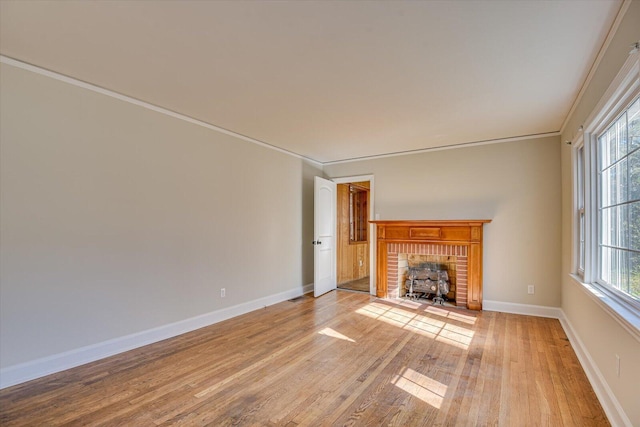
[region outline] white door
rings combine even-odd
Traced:
[[[315,177],[314,206],[314,257],[314,296],[317,297],[330,291],[336,289],[336,252],[335,248],[336,222],[337,215],[336,210],[337,199],[336,198],[336,183],[319,177]]]

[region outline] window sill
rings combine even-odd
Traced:
[[[577,275],[571,273],[570,276],[577,285],[594,301],[600,306],[610,315],[637,340],[640,341],[640,312],[626,304],[597,285],[582,282],[582,278]]]

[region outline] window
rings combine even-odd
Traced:
[[[616,318],[635,328],[640,337],[640,52],[636,51],[631,56],[574,139],[574,245],[575,273],[577,278],[594,297],[602,302]]]
[[[350,243],[356,243],[367,242],[368,216],[368,189],[358,185],[350,184],[349,187],[349,207]]]
[[[598,216],[598,281],[640,301],[640,99],[636,99],[608,128],[597,137],[598,179],[598,194],[597,198]]]

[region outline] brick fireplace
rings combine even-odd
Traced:
[[[377,228],[377,296],[383,298],[396,298],[402,295],[401,283],[403,279],[400,262],[408,255],[422,255],[445,256],[455,260],[456,281],[455,297],[456,305],[476,310],[482,310],[482,245],[483,225],[491,220],[451,220],[431,221],[425,220],[397,221],[399,220],[383,221],[373,221]]]

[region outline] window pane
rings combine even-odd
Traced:
[[[600,162],[600,166],[599,170],[601,171],[603,170],[612,163],[610,156],[610,152],[608,138],[608,133],[605,132],[602,136],[599,137],[598,141],[599,145],[598,150],[598,154]]]
[[[602,280],[607,283],[611,283],[611,279],[612,271],[611,267],[612,261],[612,249],[606,247],[602,247],[600,257],[600,275]]]
[[[627,280],[627,252],[611,248],[607,248],[603,252],[607,252],[607,258],[603,257],[603,279],[614,288],[627,292],[628,291]],[[608,270],[604,268],[608,265]]]
[[[630,249],[640,251],[640,202],[634,202],[628,206],[629,212],[629,232],[630,238],[629,247]]]
[[[617,131],[617,158],[619,159],[627,155],[627,116],[628,115],[624,114],[619,118],[614,127]]]
[[[640,147],[640,98],[632,104],[627,113],[629,130],[628,128],[629,142],[629,152]]]
[[[616,208],[617,218],[617,239],[616,246],[623,248],[629,248],[629,232],[628,209],[628,205],[623,205]]]
[[[616,203],[622,203],[627,201],[627,158],[625,158],[616,165],[616,178],[617,182],[616,189]]]
[[[610,168],[602,172],[601,177],[601,200],[602,198],[601,206],[606,207],[610,206],[615,203],[613,202],[614,195],[610,190],[612,188],[616,188],[611,185],[612,180],[615,180],[615,168]]]
[[[613,163],[618,159],[617,154],[616,128],[615,124],[608,129],[607,133],[608,137],[608,141],[609,157],[611,164]]]
[[[608,188],[610,196],[610,205],[617,203],[618,199],[618,193],[617,189],[618,183],[618,168],[614,166],[609,169],[609,177]]]
[[[604,228],[605,232],[607,232],[609,236],[609,244],[612,246],[618,246],[618,220],[619,216],[617,207],[609,208],[609,229]]]
[[[629,294],[640,301],[640,254],[636,253],[630,253],[629,268],[630,275],[629,284]]]
[[[640,200],[640,150],[639,150],[632,154],[628,157],[629,173],[629,200]],[[640,139],[640,136],[637,138]],[[640,124],[640,120],[638,123]]]
[[[612,226],[611,221],[611,212],[613,208],[606,208],[601,211],[600,242],[603,245],[612,246],[611,235]]]

